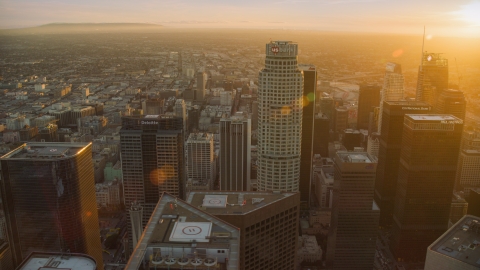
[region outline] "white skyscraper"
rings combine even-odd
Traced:
[[[211,189],[213,185],[215,178],[214,147],[213,139],[213,135],[210,133],[191,133],[186,143],[187,155],[187,181],[200,182],[204,183],[206,185]]]
[[[297,61],[298,45],[290,41],[272,41],[266,44],[266,52],[265,67],[259,74],[258,107],[258,157],[257,186],[259,191],[271,190],[298,191],[299,186],[301,144],[303,93],[303,73],[299,70]]]
[[[187,134],[187,114],[185,101],[182,99],[177,99],[175,103],[174,111],[176,117],[182,118],[183,121],[183,125],[184,133]]]
[[[383,110],[383,101],[399,101],[403,99],[404,95],[404,77],[401,70],[401,65],[395,63],[389,62],[386,66],[386,71],[384,79],[384,83],[381,91],[380,104],[380,108],[378,124],[378,133],[381,133],[382,120]]]

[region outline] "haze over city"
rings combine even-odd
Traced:
[[[480,20],[477,15],[480,5],[479,0],[462,0],[458,1],[440,0],[417,1],[413,0],[399,1],[375,0],[276,0],[256,1],[252,0],[238,1],[233,0],[221,1],[217,0],[197,1],[192,0],[158,1],[145,0],[137,1],[120,0],[116,1],[77,1],[71,0],[63,1],[5,0],[0,3],[0,28],[10,28],[29,27],[56,22],[61,23],[149,23],[160,24],[166,27],[208,28],[283,29],[296,29],[330,31],[388,33],[419,34],[423,25],[427,25],[429,34],[436,36],[450,36],[479,37]]]
[[[480,15],[480,1],[300,0],[233,1],[229,0],[128,1],[0,0],[0,270],[70,269],[79,270],[480,270]]]

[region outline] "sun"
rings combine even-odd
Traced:
[[[458,16],[459,19],[471,24],[471,26],[480,26],[480,18],[479,14],[480,8],[480,1],[476,1],[470,3],[466,5],[461,6],[461,8],[459,11],[455,12]]]

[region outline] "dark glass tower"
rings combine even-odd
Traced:
[[[379,106],[380,102],[380,93],[381,87],[374,85],[360,85],[358,103],[357,125],[357,129],[364,129],[368,130],[369,124],[369,114],[374,111],[374,108]]]
[[[301,194],[301,201],[309,202],[311,186],[312,170],[313,146],[314,124],[315,102],[315,97],[317,82],[317,76],[316,67],[313,65],[299,65],[299,69],[303,71],[304,81],[303,96],[304,94],[304,103],[302,121],[301,159],[300,166],[300,183],[299,190]]]
[[[435,109],[436,113],[441,114],[450,114],[455,116],[463,120],[465,119],[466,109],[466,101],[463,92],[458,90],[449,89],[441,92],[441,93],[437,101],[437,105]]]
[[[378,227],[379,209],[373,199],[376,164],[375,159],[365,152],[348,152],[340,151],[336,153],[335,162],[335,169],[331,225],[328,238],[327,263],[330,269],[362,269],[369,270],[373,269],[375,254],[375,250]]]
[[[122,127],[120,133],[122,169],[124,184],[124,193],[125,205],[128,209],[135,201],[143,207],[143,226],[147,223],[162,193],[167,192],[180,198],[184,198],[185,173],[184,150],[183,119],[177,117],[157,115],[149,115],[145,116],[131,116],[122,118]],[[130,214],[128,220],[129,232],[131,229]]]
[[[381,209],[380,218],[380,226],[389,227],[392,223],[393,208],[400,157],[403,130],[404,126],[404,116],[411,113],[416,114],[427,113],[431,113],[431,106],[423,102],[397,101],[383,102],[383,110],[378,161],[377,171],[375,185],[375,199]]]
[[[424,261],[427,247],[448,229],[450,211],[457,167],[457,162],[464,121],[451,115],[445,115],[407,114],[405,118],[402,139],[400,162],[394,208],[392,232],[390,247],[396,259],[407,261]]]
[[[23,145],[0,158],[2,173],[1,190],[7,225],[7,231],[14,264],[18,266],[32,251],[61,252],[83,253],[92,256],[97,262],[98,269],[103,269],[102,248],[101,244],[96,203],[94,174],[91,153],[91,143],[29,143]]]
[[[440,53],[431,53],[425,52],[422,57],[422,62],[419,68],[417,85],[416,96],[416,101],[422,101],[426,102],[435,108],[437,103],[437,100],[441,93],[443,91],[448,89],[448,60],[443,58]]]
[[[315,116],[314,123],[314,131],[313,150],[313,154],[319,154],[323,157],[328,157],[328,146],[330,134],[330,119],[324,114],[319,114]]]

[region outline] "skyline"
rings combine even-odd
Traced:
[[[120,0],[113,3],[106,1],[96,2],[89,0],[80,3],[70,0],[66,1],[6,0],[0,3],[0,29],[32,27],[52,23],[150,23],[159,24],[167,28],[219,28],[311,30],[341,32],[413,34],[419,34],[424,24],[427,29],[427,35],[442,36],[480,37],[480,20],[474,12],[480,9],[480,1],[476,0],[449,1],[445,0],[437,1],[430,0],[419,3],[412,0],[405,1],[367,0],[269,0],[259,3],[251,0],[241,1],[227,1],[209,0],[200,2],[187,0],[157,2],[148,0],[137,1],[135,4],[125,0]]]

